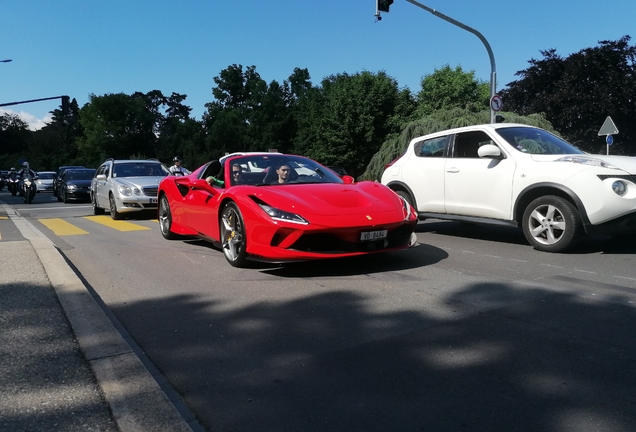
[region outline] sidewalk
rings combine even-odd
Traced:
[[[9,217],[26,240],[0,241],[0,430],[5,431],[192,431],[157,383],[99,306],[50,240],[8,206],[0,205],[0,213]]]

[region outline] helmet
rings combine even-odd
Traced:
[[[11,171],[16,171],[15,167],[11,167],[10,170]]]
[[[173,159],[173,162],[181,162],[182,160],[179,156],[175,156]]]

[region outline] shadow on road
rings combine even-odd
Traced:
[[[636,310],[618,297],[615,303],[592,301],[576,296],[537,289],[514,289],[502,284],[474,284],[444,300],[445,314],[429,316],[403,305],[390,314],[370,308],[370,300],[354,292],[336,291],[283,302],[261,302],[235,309],[185,295],[113,306],[113,311],[121,321],[144,316],[134,336],[209,431],[523,431],[636,431],[636,343]]]

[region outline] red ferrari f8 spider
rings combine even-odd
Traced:
[[[168,176],[161,181],[158,192],[158,217],[163,237],[169,239],[196,237],[210,241],[222,249],[228,262],[234,267],[242,267],[250,260],[278,263],[359,255],[408,248],[416,243],[414,230],[418,215],[408,202],[380,183],[366,181],[355,183],[351,176],[340,177],[333,171],[308,158],[277,153],[235,153],[205,164],[187,176]]]

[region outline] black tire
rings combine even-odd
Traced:
[[[415,208],[415,203],[413,198],[408,192],[400,190],[396,190],[395,193],[405,199],[411,206]]]
[[[63,191],[62,198],[62,200],[65,204],[69,202],[67,198],[67,196],[66,191]]]
[[[96,199],[94,194],[91,193],[91,199],[93,210],[93,214],[96,215],[103,215],[105,212],[105,210],[97,205]]]
[[[109,203],[110,215],[113,220],[119,220],[123,219],[123,215],[119,212],[117,210],[116,203],[114,197],[111,192],[109,196]]]
[[[163,194],[159,202],[158,217],[160,228],[161,233],[164,238],[168,240],[176,240],[183,237],[182,236],[175,234],[171,231],[172,221],[172,217],[169,202],[166,196]]]
[[[579,212],[573,204],[559,196],[543,196],[532,201],[524,211],[522,222],[523,231],[527,240],[536,250],[548,252],[563,252],[574,247],[582,234],[582,224]]]
[[[246,238],[244,222],[240,211],[237,205],[233,202],[229,202],[222,210],[220,221],[220,237],[222,249],[228,263],[234,267],[245,267],[247,254],[246,251]]]

